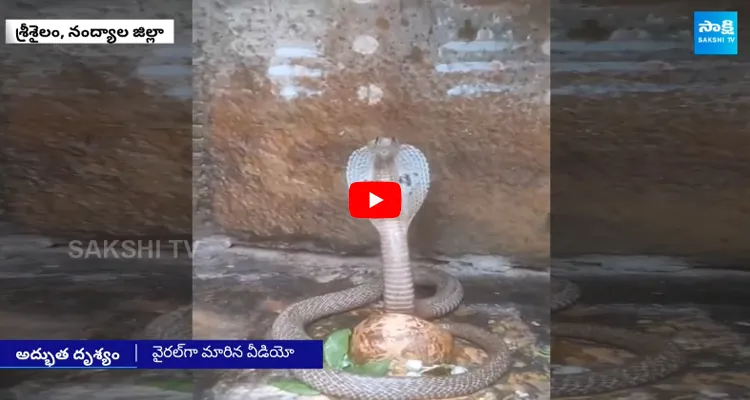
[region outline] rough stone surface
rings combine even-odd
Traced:
[[[407,360],[418,360],[427,365],[450,363],[453,349],[454,337],[448,332],[440,328],[432,322],[410,315],[385,313],[371,316],[355,326],[352,331],[349,354],[354,363],[361,365],[374,361],[390,360],[392,370],[400,366],[404,371]]]
[[[381,268],[376,258],[342,257],[300,252],[294,253],[236,248],[232,247],[213,260],[195,262],[193,332],[196,339],[264,339],[278,313],[294,302],[321,294],[341,290],[362,282],[378,278]],[[461,400],[520,398],[532,400],[549,399],[548,359],[537,350],[549,345],[548,277],[546,272],[519,268],[503,270],[479,271],[469,267],[456,270],[449,264],[435,263],[419,267],[441,269],[454,275],[462,282],[465,290],[464,301],[458,309],[442,320],[474,324],[501,335],[514,355],[512,370],[494,386],[475,395],[457,398]],[[287,375],[289,371],[248,370],[205,371],[196,382],[197,398],[218,400],[253,399],[282,400],[309,399],[268,386],[272,381]],[[314,338],[324,338],[336,330],[354,327],[382,307],[380,303],[369,307],[325,318],[308,327],[307,332]],[[486,361],[486,354],[477,348],[466,349],[458,340],[453,346],[457,364],[462,365],[464,357],[471,361],[470,366]],[[315,396],[314,400],[328,400],[328,396]],[[418,297],[426,296],[428,291],[419,290]]]
[[[552,102],[551,114],[552,160],[552,253],[554,257],[592,253],[657,254],[689,257],[713,263],[741,265],[747,259],[745,226],[750,225],[750,210],[746,205],[750,172],[748,121],[747,57],[701,58],[692,55],[692,12],[706,5],[696,1],[670,2],[625,2],[618,0],[598,0],[595,7],[581,9],[579,1],[560,1],[552,10]],[[734,10],[748,6],[740,2],[723,2],[714,6]],[[747,31],[740,31],[740,55],[750,39]]]
[[[596,253],[658,253],[738,263],[745,258],[745,231],[750,219],[745,203],[750,165],[747,161],[745,57],[698,60],[691,55],[691,14],[698,2],[627,2],[612,0],[553,2],[551,18],[548,1],[356,1],[252,2],[233,0],[190,2],[171,0],[143,7],[136,1],[111,6],[84,0],[61,3],[11,2],[4,8],[13,18],[158,18],[170,15],[177,19],[177,44],[170,46],[4,46],[0,51],[3,133],[0,137],[0,219],[12,219],[31,233],[67,236],[83,233],[135,236],[187,233],[191,227],[199,234],[223,233],[246,242],[358,252],[376,249],[377,236],[368,223],[348,218],[342,168],[349,153],[377,134],[395,135],[423,149],[432,164],[434,186],[411,231],[414,252],[426,255],[467,253],[543,257],[549,252],[550,167],[555,173],[553,251],[556,255]],[[724,1],[720,5],[747,15],[744,3]],[[552,145],[549,134],[551,100],[554,95]],[[741,29],[740,54],[750,44]],[[192,126],[192,149],[186,139],[190,121]],[[191,12],[195,31],[190,44]],[[550,56],[554,78],[550,90]]]
[[[124,258],[110,251],[107,256],[73,257],[67,247],[0,246],[0,339],[84,339],[117,340],[148,336],[150,321],[161,318],[180,305],[189,304],[191,299],[191,263],[187,257],[172,257],[171,252],[162,252],[161,257]],[[37,400],[68,399],[192,399],[191,379],[182,371],[17,370],[4,370],[0,376],[0,399],[33,399]],[[0,235],[0,242],[18,241],[16,237]]]
[[[549,176],[548,104],[541,98],[547,92],[549,64],[541,46],[548,40],[548,2],[484,2],[480,5],[445,2],[277,2],[251,6],[242,1],[218,1],[199,5],[195,25],[208,27],[196,39],[203,52],[196,67],[214,72],[203,76],[211,92],[203,103],[209,127],[203,133],[210,143],[213,177],[205,182],[210,190],[201,191],[209,200],[216,228],[246,241],[305,243],[348,251],[377,249],[377,234],[367,222],[355,221],[348,216],[343,171],[348,155],[376,135],[393,135],[424,150],[432,165],[433,189],[411,229],[414,252],[546,255],[548,244],[545,222],[548,214]]]
[[[658,400],[677,399],[744,398],[750,387],[748,365],[750,360],[746,338],[748,330],[742,326],[748,320],[743,285],[747,285],[747,277],[743,279],[731,278],[731,285],[737,288],[731,294],[724,290],[716,300],[705,297],[704,289],[708,286],[720,288],[729,282],[714,270],[707,273],[702,279],[691,282],[678,278],[666,280],[646,274],[623,281],[623,275],[577,277],[584,297],[576,306],[552,316],[552,326],[559,322],[595,324],[638,331],[672,341],[683,349],[690,360],[688,366],[672,376],[635,388],[596,395],[575,397],[581,400]],[[617,368],[638,359],[631,353],[614,347],[553,337],[550,363],[554,373],[558,373],[564,365],[567,373],[596,370],[605,366]]]
[[[0,72],[2,76],[3,122],[0,153],[3,175],[0,193],[0,218],[12,220],[32,232],[66,236],[83,233],[134,237],[189,233],[191,226],[190,171],[191,56],[190,29],[191,1],[171,0],[142,9],[137,1],[114,4],[76,0],[63,2],[10,2],[5,9],[7,18],[143,18],[175,18],[175,45],[4,46],[0,52]]]

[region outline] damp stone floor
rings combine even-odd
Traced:
[[[280,311],[293,302],[316,295],[340,290],[377,277],[380,267],[378,258],[344,258],[305,254],[280,254],[269,251],[230,249],[230,251],[196,262],[194,290],[194,334],[196,338],[263,338]],[[506,261],[485,259],[433,262],[414,262],[418,268],[439,268],[454,275],[461,280],[466,292],[463,305],[445,319],[471,323],[501,334],[513,354],[512,368],[495,386],[463,399],[549,399],[548,273],[510,267]],[[290,377],[282,371],[257,371],[225,371],[201,374],[197,381],[197,394],[200,399],[233,400],[246,399],[271,400],[312,399],[321,400],[329,398],[322,395],[302,396],[276,388],[273,383]],[[307,329],[314,337],[323,338],[335,330],[352,327],[379,307],[375,306],[324,319]],[[480,349],[467,345],[458,345],[456,364],[469,366],[484,362],[486,354]]]
[[[750,399],[750,310],[746,305],[750,299],[746,289],[750,283],[750,274],[739,271],[695,271],[686,277],[677,277],[672,274],[611,274],[564,276],[579,283],[583,296],[577,305],[554,316],[551,322],[576,322],[606,325],[636,330],[672,339],[687,352],[689,363],[687,368],[666,379],[641,387],[598,395],[576,397],[576,399],[601,400],[705,400],[712,399],[743,400]],[[564,373],[579,373],[598,365],[622,365],[634,356],[622,350],[560,339],[553,339],[551,356],[552,370]]]
[[[193,276],[189,275],[190,259],[75,259],[70,257],[69,249],[40,240],[25,238],[0,243],[0,307],[3,338],[76,338],[107,339],[126,338],[140,330],[155,317],[189,301],[189,287],[193,288],[194,314],[193,328],[196,338],[262,338],[278,312],[292,302],[317,294],[341,289],[377,277],[379,266],[378,258],[344,258],[237,248],[211,253],[212,246],[203,247],[211,254],[195,254]],[[508,266],[506,260],[481,259],[420,264],[420,268],[440,267],[463,280],[467,293],[464,304],[450,316],[451,320],[470,322],[502,334],[515,355],[512,371],[496,386],[469,398],[486,400],[504,398],[549,399],[547,379],[549,369],[548,350],[547,274]],[[281,399],[310,398],[287,393],[267,384],[277,376],[275,372],[257,371],[184,372],[175,371],[0,371],[0,400],[147,399]],[[323,320],[310,330],[316,336],[354,324],[372,309],[364,309]],[[483,351],[465,345],[459,353],[457,363],[470,365],[484,361]]]
[[[336,257],[235,248],[197,256],[191,278],[189,260],[175,259],[146,260],[72,259],[65,250],[41,241],[9,245],[0,239],[0,308],[3,338],[127,338],[154,318],[190,300],[190,286],[194,303],[194,332],[197,338],[262,338],[278,312],[290,303],[317,294],[338,290],[377,277],[378,259]],[[625,327],[672,338],[690,354],[690,367],[669,378],[644,387],[582,398],[596,400],[659,400],[750,399],[750,320],[748,275],[736,272],[707,271],[681,278],[664,274],[619,274],[615,273],[561,276],[580,283],[584,295],[577,306],[555,315],[553,320],[586,322]],[[495,386],[468,399],[548,399],[549,347],[548,281],[545,274],[486,259],[416,263],[420,267],[443,269],[459,277],[466,289],[465,303],[448,319],[473,323],[502,334],[513,353],[512,370]],[[325,399],[321,396],[304,397],[284,392],[268,384],[283,373],[262,371],[177,372],[123,371],[0,371],[0,399],[168,399]],[[625,363],[631,356],[625,352],[589,344],[554,341],[550,360],[568,373],[598,365]],[[365,309],[319,321],[310,331],[319,338],[338,328],[352,326],[373,310]],[[457,362],[469,365],[483,361],[483,352],[464,345]]]
[[[169,257],[134,259],[107,257],[74,258],[70,254],[70,248],[46,238],[27,235],[4,235],[0,232],[0,339],[127,339],[140,330],[156,317],[191,301],[192,276],[190,259],[186,257]],[[0,400],[53,400],[106,399],[185,400],[194,398],[192,379],[186,379],[184,372],[120,371],[88,371],[0,370]]]

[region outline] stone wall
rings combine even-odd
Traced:
[[[251,5],[246,1],[203,2],[196,20],[200,57],[200,84],[210,89],[201,104],[205,118],[199,139],[210,148],[210,160],[205,159],[196,186],[207,188],[200,197],[217,229],[245,241],[356,251],[377,249],[377,234],[368,222],[352,220],[348,215],[344,169],[348,155],[376,135],[393,135],[424,150],[432,166],[433,186],[424,207],[411,228],[414,251],[424,254],[489,253],[529,257],[545,257],[548,249],[549,147],[548,3],[544,2],[465,2],[329,1],[279,2]]]
[[[747,260],[746,226],[750,226],[750,210],[747,206],[750,172],[750,139],[747,135],[750,85],[747,79],[748,57],[697,57],[692,55],[692,12],[706,7],[704,2],[662,2],[642,4],[617,0],[599,0],[596,7],[582,8],[579,2],[562,1],[552,10],[552,199],[552,256],[594,253],[651,254],[681,256],[725,266]],[[741,30],[740,54],[749,54],[750,36]],[[709,9],[738,9],[739,2],[725,2]],[[748,11],[740,10],[740,26]]]
[[[176,44],[147,46],[125,45],[4,46],[0,52],[0,70],[2,74],[3,122],[0,149],[2,164],[2,214],[24,230],[55,236],[169,236],[190,234],[191,210],[190,130],[191,106],[191,2],[172,0],[142,9],[136,1],[115,6],[90,0],[61,2],[14,2],[6,8],[8,18],[111,18],[176,18]]]
[[[96,18],[177,16],[179,29],[176,46],[114,46],[4,47],[2,57],[4,121],[2,140],[2,215],[30,230],[50,235],[82,233],[124,236],[187,233],[190,219],[188,156],[193,159],[193,229],[200,235],[225,232],[244,242],[356,252],[375,250],[378,238],[369,223],[348,218],[343,170],[349,153],[376,135],[394,135],[423,149],[431,163],[434,185],[411,230],[414,251],[425,255],[479,253],[543,259],[549,251],[550,153],[552,149],[554,253],[652,253],[720,259],[741,259],[750,212],[745,207],[748,174],[747,97],[743,58],[698,61],[690,53],[690,21],[694,3],[618,4],[618,0],[600,0],[595,8],[564,0],[553,3],[551,27],[548,2],[450,1],[339,1],[255,2],[244,0],[197,2],[193,7],[194,42],[191,51],[189,7],[174,0],[141,10],[136,3],[105,9],[83,0],[34,10],[33,16]],[[187,143],[192,60],[193,147]],[[15,2],[12,17],[30,17],[29,8]],[[554,74],[550,92],[550,47]],[[549,134],[551,97],[552,141]]]
[[[186,234],[190,219],[188,156],[193,160],[194,229],[199,234],[225,232],[247,242],[305,245],[355,252],[377,248],[376,234],[368,222],[349,219],[342,171],[349,153],[376,135],[394,135],[423,149],[432,164],[434,186],[412,232],[417,253],[489,253],[546,256],[549,183],[548,3],[508,2],[329,1],[261,2],[230,0],[196,3],[193,9],[194,45],[190,52],[188,6],[175,0],[143,8],[137,2],[111,7],[87,0],[56,4],[13,3],[12,17],[87,18],[178,18],[176,46],[108,46],[6,47],[3,67],[7,125],[2,139],[4,215],[28,231],[56,236],[107,235],[120,237]],[[186,143],[191,57],[193,61],[193,149]]]

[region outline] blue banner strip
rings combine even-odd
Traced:
[[[323,342],[319,340],[301,341],[238,340],[191,340],[187,341],[167,340],[130,341],[126,340],[0,340],[0,369],[321,369],[323,365]]]

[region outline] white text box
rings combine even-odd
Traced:
[[[24,20],[13,19],[5,21],[6,27],[6,44],[174,44],[174,20],[108,20],[104,19],[96,20],[92,19],[82,20]]]

